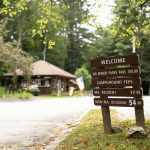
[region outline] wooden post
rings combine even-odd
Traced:
[[[140,107],[135,107],[135,116],[136,122],[136,126],[139,126],[145,128],[145,123],[144,110],[144,106]],[[132,87],[136,87],[138,86],[134,86]],[[142,91],[142,95],[143,97],[143,93]],[[143,101],[143,103],[144,103],[144,102]]]
[[[144,112],[144,108],[142,107],[139,108],[135,107],[135,112],[136,124],[137,126],[141,126],[141,127],[145,128],[145,123]]]
[[[103,120],[104,130],[105,133],[111,133],[112,131],[111,121],[110,112],[109,106],[101,106]]]

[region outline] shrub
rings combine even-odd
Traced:
[[[91,83],[91,74],[90,76],[89,71],[84,67],[86,66],[82,66],[82,67],[77,69],[75,73],[76,76],[78,77],[82,76],[84,81],[85,87],[86,90],[90,89]]]
[[[28,92],[24,91],[22,92],[16,93],[15,96],[16,98],[23,99],[28,99],[32,97],[32,94]]]
[[[73,95],[74,96],[87,96],[87,93],[84,91],[83,91],[77,90],[79,91],[75,91]]]
[[[59,95],[62,96],[69,96],[69,93],[67,92],[63,92]]]
[[[53,91],[50,93],[50,96],[57,96],[57,92]]]
[[[0,97],[3,97],[5,94],[5,88],[1,86],[0,87]]]

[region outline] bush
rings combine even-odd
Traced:
[[[67,92],[63,92],[59,95],[62,96],[69,96],[69,93]]]
[[[24,91],[22,92],[16,93],[15,96],[16,98],[23,99],[28,99],[32,97],[32,94],[28,92]]]
[[[91,74],[90,76],[89,71],[84,67],[86,66],[82,66],[82,67],[77,69],[75,73],[76,76],[78,77],[82,76],[84,81],[85,89],[88,90],[90,89],[91,83]]]
[[[5,94],[5,88],[0,86],[0,97],[3,97]]]
[[[52,91],[50,95],[51,96],[57,96],[57,92],[53,91]]]
[[[74,96],[87,96],[87,92],[78,90],[79,91],[75,91],[73,95]]]

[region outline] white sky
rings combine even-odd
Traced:
[[[112,10],[113,5],[114,7],[114,3],[113,1],[115,0],[88,0],[88,4],[90,4],[90,13],[94,15],[94,17],[95,15],[97,19],[96,20],[94,23],[95,24],[99,24],[105,27],[108,25],[110,25],[112,21],[111,21],[114,16],[113,17]]]

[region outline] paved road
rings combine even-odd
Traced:
[[[0,102],[0,146],[7,145],[15,146],[16,145],[25,146],[35,144],[37,143],[42,144],[49,140],[55,138],[63,129],[71,124],[77,120],[84,114],[91,109],[96,108],[101,108],[99,107],[95,107],[93,103],[93,97],[79,97],[77,98],[66,98],[44,99],[34,99],[30,101],[16,101],[12,102],[10,101],[4,102]],[[121,118],[134,118],[134,109],[130,108],[112,107],[117,109]],[[148,97],[144,97],[145,105],[145,112],[146,118],[150,118],[150,97],[146,96]],[[27,148],[23,150],[28,150]],[[16,148],[12,148],[13,150]],[[18,149],[21,150],[21,148]]]
[[[12,101],[4,102],[0,102],[0,146],[5,145],[28,145],[38,143],[43,143],[49,139],[49,137],[53,138],[59,131],[76,120],[80,117],[86,112],[90,109],[94,107],[93,102],[89,97],[84,97],[79,98],[67,98],[45,99],[36,99],[29,101],[20,101],[10,102]]]

